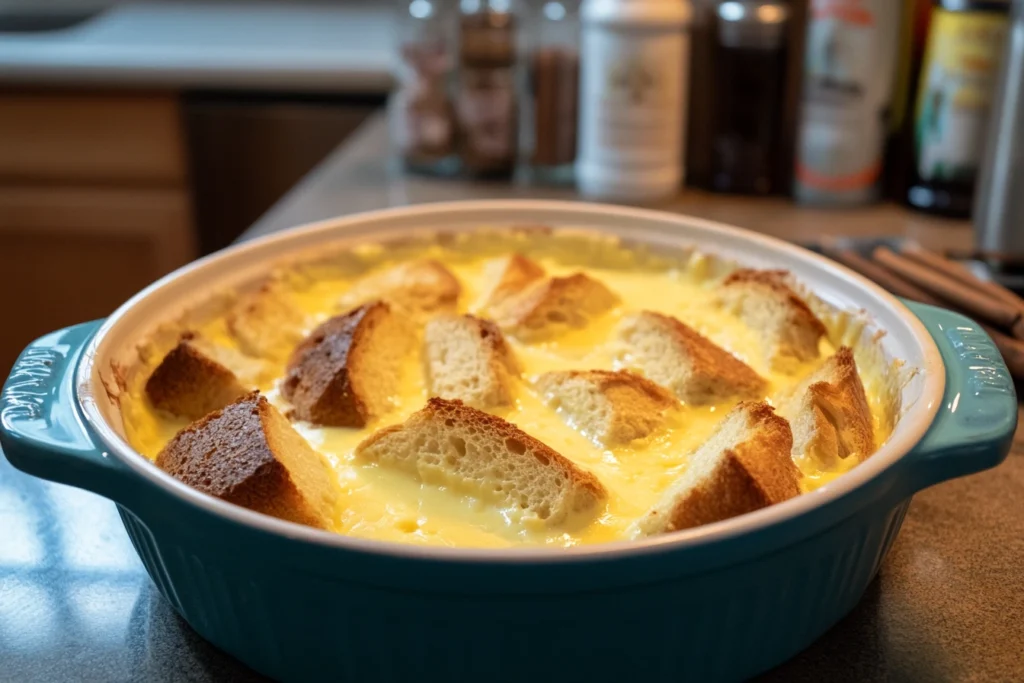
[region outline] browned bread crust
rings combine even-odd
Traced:
[[[256,358],[263,358],[280,362],[302,337],[302,331],[306,322],[305,317],[289,298],[279,279],[271,279],[263,284],[260,288],[243,296],[227,314],[225,321],[229,331],[243,353]]]
[[[660,501],[633,526],[636,535],[648,536],[708,524],[754,511],[796,496],[799,492],[799,473],[789,456],[793,442],[789,424],[764,402],[745,402],[738,405],[720,424],[711,438],[692,455],[686,471],[665,493]]]
[[[484,309],[489,310],[501,305],[509,297],[520,293],[530,284],[544,277],[545,271],[541,266],[521,254],[515,253],[508,256],[488,262],[485,267],[485,277],[489,284],[489,290],[484,298]]]
[[[607,446],[622,444],[644,437],[660,427],[664,422],[667,411],[678,406],[678,401],[670,392],[646,378],[628,371],[587,370],[583,371],[558,371],[545,373],[537,379],[536,386],[545,396],[549,404],[558,409],[585,435]]]
[[[204,493],[258,512],[301,524],[326,529],[331,529],[336,512],[337,498],[335,474],[328,463],[299,436],[284,417],[258,392],[252,392],[221,410],[210,414],[180,431],[157,456],[156,465],[183,483]]]
[[[248,391],[237,378],[233,372],[206,352],[191,334],[186,333],[175,347],[166,355],[147,380],[145,387],[146,394],[155,408],[194,420],[227,405]]]
[[[827,334],[827,330],[803,299],[798,296],[791,285],[791,275],[786,270],[770,270],[740,269],[727,276],[720,289],[720,295],[727,304],[737,309],[742,320],[750,327],[763,334],[765,339],[767,356],[773,367],[784,368],[787,362],[793,360],[804,362],[819,358],[819,340]]]
[[[359,307],[324,322],[297,346],[288,364],[281,391],[293,406],[292,418],[328,426],[362,427],[371,419],[379,416],[388,410],[390,398],[397,384],[401,359],[408,349],[409,339],[396,315],[388,303],[377,301]]]
[[[749,366],[693,329],[673,317],[649,311],[643,311],[625,319],[619,331],[619,337],[629,349],[638,367],[648,378],[669,389],[679,398],[690,405],[713,404],[736,398],[753,399],[763,397],[768,384]]]
[[[367,276],[358,282],[341,299],[342,305],[353,306],[375,300],[384,300],[403,314],[422,319],[436,313],[454,311],[461,293],[461,286],[457,278],[441,263],[432,259],[422,259],[399,264],[384,271]]]
[[[840,460],[852,456],[862,461],[872,454],[875,448],[872,418],[866,394],[858,372],[852,350],[844,346],[839,349],[795,389],[779,411],[791,421],[794,434],[793,457],[798,462],[809,460],[816,461],[819,467],[834,465]]]
[[[567,330],[585,327],[592,319],[606,313],[619,303],[619,298],[601,282],[580,272],[567,276],[536,280],[524,288],[519,294],[507,297],[492,313],[499,326],[523,340],[532,341],[551,337]]]
[[[355,450],[357,457],[407,471],[430,483],[448,486],[541,521],[549,526],[560,524],[579,514],[592,512],[607,496],[607,492],[595,476],[509,422],[463,404],[435,397],[429,399],[425,407],[408,418],[405,423],[385,428],[368,437]]]

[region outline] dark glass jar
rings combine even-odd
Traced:
[[[783,103],[786,62],[785,42],[788,7],[782,2],[747,2],[722,2],[717,9],[716,43],[715,54],[716,76],[710,173],[710,190],[749,194],[768,194],[774,191],[779,150],[780,119]]]
[[[459,27],[459,69],[455,108],[458,131],[458,153],[462,172],[470,177],[485,178],[509,178],[516,168],[519,107],[516,72],[518,19],[509,0],[462,0]]]

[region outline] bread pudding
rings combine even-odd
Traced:
[[[126,373],[120,409],[131,446],[192,487],[251,509],[347,535],[390,541],[462,547],[529,545],[571,546],[654,535],[720,521],[812,492],[870,457],[892,431],[908,369],[883,354],[865,312],[840,311],[817,299],[786,271],[753,268],[698,251],[659,252],[596,233],[530,228],[444,234],[323,254],[279,264],[239,292],[220,292],[166,325],[140,349],[139,362]]]

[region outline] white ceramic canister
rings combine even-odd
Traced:
[[[689,60],[689,27],[692,11],[689,0],[584,0],[581,9],[581,65],[579,119],[579,141],[576,171],[578,188],[586,196],[625,201],[648,201],[676,194],[684,179],[683,152]]]

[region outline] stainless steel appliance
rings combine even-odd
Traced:
[[[975,242],[978,252],[1003,265],[1024,266],[1024,151],[1024,0],[1014,0],[1002,68],[990,123],[985,155],[981,170],[974,212]]]

